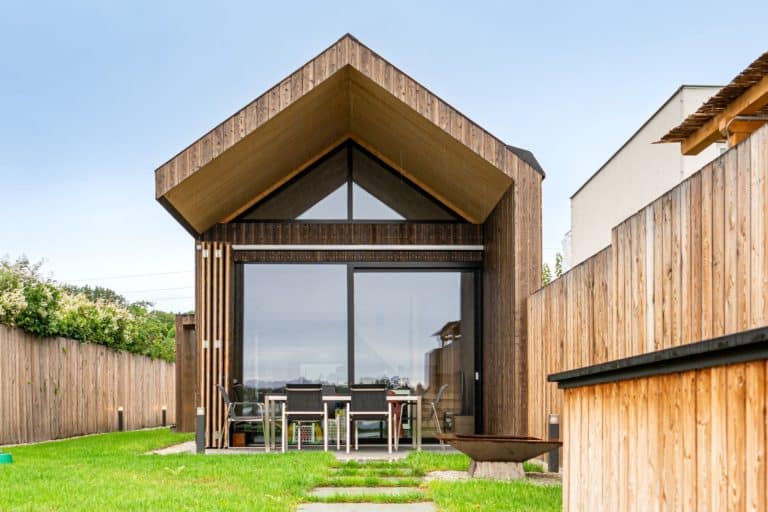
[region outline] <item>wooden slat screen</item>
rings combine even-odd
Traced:
[[[225,412],[221,395],[217,387],[219,383],[229,390],[229,355],[231,348],[232,326],[232,284],[232,253],[230,243],[200,242],[197,254],[197,300],[198,374],[200,395],[198,399],[198,405],[204,407],[206,412],[206,447],[222,447]]]

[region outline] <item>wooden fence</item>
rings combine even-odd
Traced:
[[[603,510],[638,511],[658,510],[693,511],[765,511],[768,507],[766,496],[766,455],[767,362],[760,360],[651,377],[566,389],[564,416],[567,426],[563,433],[565,445],[563,503],[565,511]]]
[[[64,338],[38,339],[18,329],[0,325],[0,438],[0,445],[35,442],[92,433],[113,431],[117,429],[117,408],[123,406],[125,429],[134,429],[161,425],[161,407],[166,406],[168,423],[174,423],[175,417],[174,364],[137,355],[113,350],[100,345],[82,343]]]
[[[547,414],[561,412],[562,394],[546,380],[548,374],[693,342],[768,324],[768,126],[764,126],[750,137],[614,228],[610,246],[528,298],[528,430],[530,435],[546,437]]]

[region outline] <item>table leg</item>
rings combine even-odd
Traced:
[[[265,397],[264,421],[263,426],[263,430],[265,449],[266,453],[270,451],[269,441],[270,443],[269,428],[270,423],[269,418],[269,402]]]
[[[276,423],[277,419],[276,416],[276,402],[272,399],[270,402],[271,413],[270,411],[271,423],[270,429],[271,428],[270,440],[273,449],[277,449],[276,440]]]
[[[420,395],[417,399],[417,426],[418,434],[417,447],[417,451],[421,451],[422,447],[422,400]]]

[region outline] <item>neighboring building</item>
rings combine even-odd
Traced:
[[[448,385],[443,415],[454,417],[468,431],[525,435],[527,427],[526,297],[541,285],[541,183],[545,175],[531,153],[503,143],[348,34],[156,170],[156,198],[196,240],[196,406],[206,408],[206,445],[222,446],[225,410],[218,384],[230,390],[241,381],[250,397],[279,392],[287,383],[314,382],[340,391],[354,383],[383,382],[434,398],[441,383]],[[455,322],[452,344],[437,348],[433,334],[448,322]]]
[[[630,138],[604,165],[571,196],[571,230],[566,236],[566,243],[570,238],[570,250],[566,249],[566,263],[569,267],[577,264],[611,244],[611,229],[666,191],[672,188],[720,154],[724,146],[720,144],[712,145],[696,156],[684,156],[674,147],[664,144],[655,144],[667,131],[676,126],[699,108],[706,100],[719,91],[720,86],[683,85],[630,137]]]

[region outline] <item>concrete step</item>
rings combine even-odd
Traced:
[[[378,495],[394,496],[415,493],[424,492],[417,487],[318,487],[311,491],[308,495],[315,497],[325,498],[337,495],[346,496],[355,496]]]

